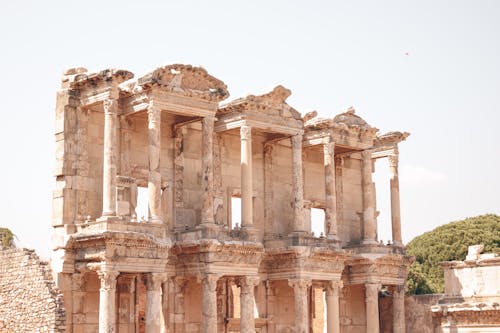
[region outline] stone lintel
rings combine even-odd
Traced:
[[[291,126],[278,123],[273,121],[273,119],[268,117],[260,117],[267,119],[265,120],[253,119],[239,114],[230,117],[220,118],[216,121],[214,130],[217,132],[222,132],[237,129],[243,126],[249,126],[256,129],[266,133],[277,133],[291,136],[303,133],[302,127],[298,126]]]

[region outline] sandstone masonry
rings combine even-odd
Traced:
[[[65,313],[62,301],[62,295],[53,281],[50,267],[47,262],[41,261],[33,250],[12,248],[8,249],[4,249],[0,251],[0,332],[5,333],[32,332],[48,333],[65,332]]]

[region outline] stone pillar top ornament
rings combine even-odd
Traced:
[[[325,283],[325,291],[327,296],[338,296],[340,295],[340,291],[343,287],[343,281],[339,280],[333,280]]]
[[[108,290],[115,289],[116,287],[116,280],[120,273],[118,271],[100,270],[96,270],[96,272],[100,280],[100,289],[103,290]]]

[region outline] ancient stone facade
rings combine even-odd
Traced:
[[[404,332],[404,285],[411,259],[406,256],[401,237],[398,172],[398,143],[406,139],[408,133],[394,132],[380,135],[351,109],[332,118],[320,120],[313,112],[303,116],[286,102],[291,92],[280,85],[264,95],[251,95],[225,103],[228,93],[226,86],[202,68],[176,64],[159,68],[135,80],[131,72],[111,69],[92,74],[80,67],[66,71],[57,98],[56,121],[56,186],[54,192],[52,265],[56,281],[64,296],[67,332],[239,332],[321,332],[319,309],[326,309],[325,321],[329,333],[379,332],[379,296],[381,288],[392,293],[393,332]],[[380,243],[377,236],[377,208],[372,174],[375,161],[381,158],[389,159],[393,240],[388,244]],[[311,209],[324,210],[324,231],[317,235],[311,233]],[[143,218],[136,215],[140,193],[146,193],[150,212]],[[241,210],[236,212],[235,200],[241,201]]]
[[[40,260],[33,250],[12,248],[0,248],[0,332],[4,333],[25,332],[55,333],[66,331],[65,313],[63,305],[62,295],[53,282],[52,275],[48,263]]]
[[[445,286],[445,294],[438,304],[432,307],[432,313],[434,317],[435,332],[442,333],[462,332],[466,333],[483,332],[500,332],[500,258],[492,253],[480,254],[485,246],[479,245],[470,246],[465,261],[455,261],[440,263],[444,270]]]

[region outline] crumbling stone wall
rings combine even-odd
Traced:
[[[62,301],[62,294],[58,291],[52,278],[49,263],[40,260],[34,251],[29,249],[5,248],[0,248],[0,333],[29,332],[43,332],[52,333],[65,331],[65,313]]]
[[[442,294],[431,294],[427,295],[414,295],[405,297],[405,318],[406,332],[432,333],[435,331],[431,309],[431,306],[436,305],[443,296]],[[382,297],[379,302],[380,316],[380,333],[393,333],[392,324],[393,316],[392,301],[392,297]]]

